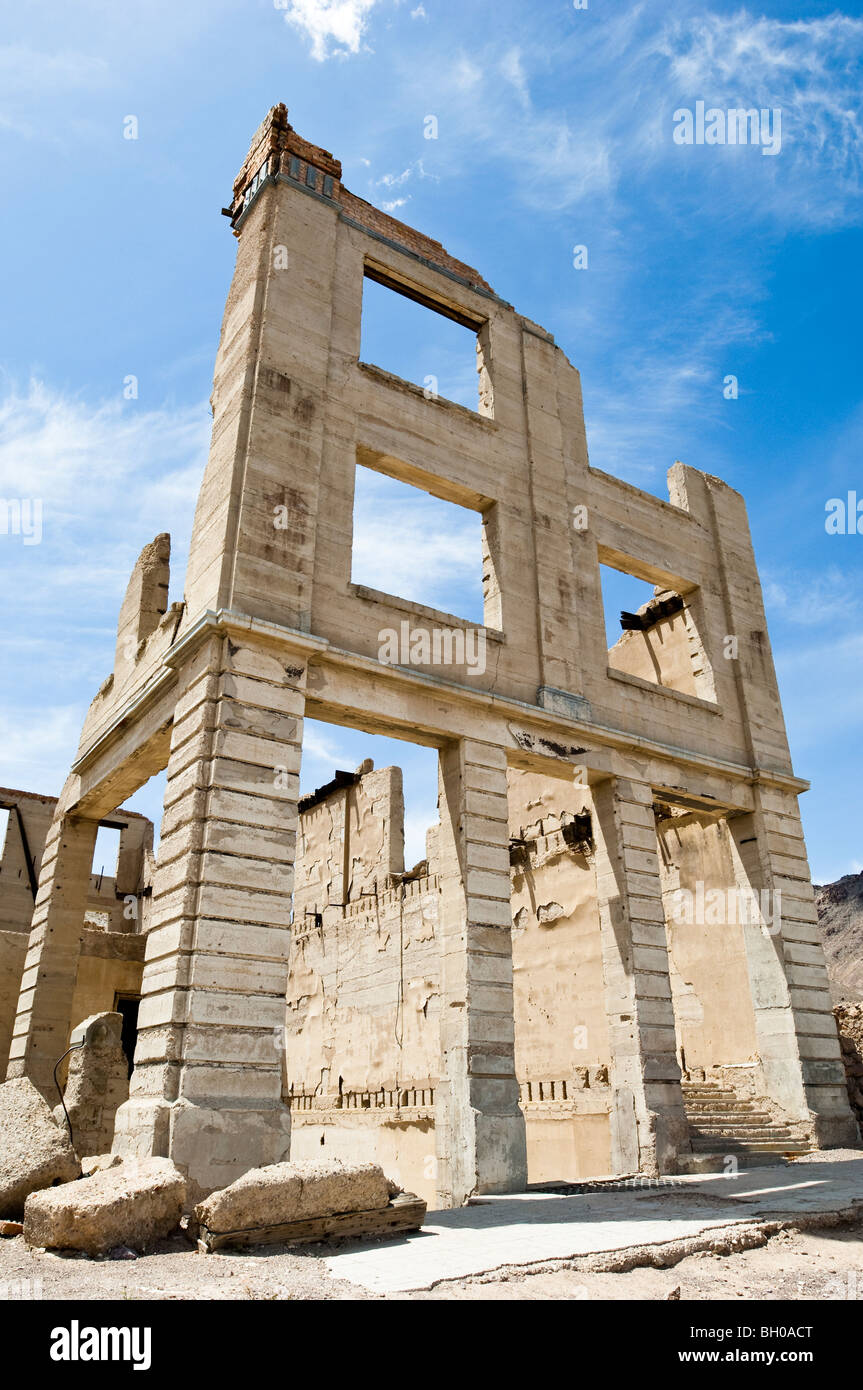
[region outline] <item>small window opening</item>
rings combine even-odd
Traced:
[[[636,677],[666,689],[715,702],[713,676],[696,622],[698,607],[697,590],[684,595],[669,587],[644,581],[625,571],[601,564],[602,593],[607,636],[609,669]]]

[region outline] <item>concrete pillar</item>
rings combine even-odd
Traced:
[[[53,1105],[56,1098],[52,1067],[67,1048],[72,1021],[71,1016],[98,821],[62,814],[63,797],[47,836],[42,858],[28,949],[22,979],[6,1078],[28,1076]]]
[[[440,753],[441,997],[441,1073],[436,1099],[436,1130],[439,1200],[443,1206],[458,1206],[474,1193],[523,1191],[527,1180],[525,1129],[515,1072],[509,856],[509,834],[505,752],[499,747],[463,740]]]
[[[611,1118],[613,1171],[652,1174],[675,1172],[677,1153],[689,1150],[689,1133],[681,1091],[669,971],[669,965],[651,789],[647,784],[615,776],[592,787],[597,893],[612,1064],[613,1109]]]
[[[856,1121],[850,1111],[836,1026],[796,795],[776,788],[756,786],[754,813],[729,819],[738,889],[756,891],[762,920],[743,925],[760,1062],[766,1095],[793,1121],[800,1121],[819,1147],[857,1145]]]
[[[289,1111],[283,1100],[284,999],[286,990],[306,663],[279,649],[247,646],[214,636],[195,654],[180,675],[145,965],[135,1065],[129,1101],[118,1111],[114,1150],[123,1154],[168,1156],[188,1171],[191,1198],[229,1183],[250,1168],[285,1160],[289,1151]]]

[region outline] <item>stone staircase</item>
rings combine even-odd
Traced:
[[[693,1154],[730,1154],[742,1156],[798,1154],[810,1151],[812,1144],[798,1137],[791,1126],[776,1121],[757,1099],[741,1097],[732,1089],[714,1081],[683,1081],[682,1086],[685,1108],[689,1124]]]

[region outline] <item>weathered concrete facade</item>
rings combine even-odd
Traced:
[[[605,1088],[605,1143],[614,1171],[672,1171],[690,1143],[682,1090],[675,998],[685,999],[687,962],[706,953],[694,934],[673,968],[664,904],[673,882],[723,880],[722,889],[782,894],[777,930],[756,919],[722,947],[747,985],[752,1017],[739,1044],[753,1052],[760,1093],[817,1143],[843,1142],[853,1135],[815,915],[791,765],[743,499],[717,479],[675,463],[667,503],[589,467],[578,376],[550,335],[498,298],[477,272],[343,188],[337,159],[299,137],[276,106],[255,135],[229,209],[239,246],[215,370],[212,447],[198,502],[183,601],[167,610],[168,538],[144,549],[121,612],[114,671],[96,695],[47,837],[9,1067],[42,1083],[70,1021],[70,958],[85,902],[95,826],[154,773],[167,767],[167,788],[148,935],[138,1049],[130,1099],[116,1117],[119,1152],[169,1155],[190,1170],[192,1196],[289,1153],[292,1057],[283,1022],[290,960],[295,1003],[303,967],[321,947],[291,901],[298,820],[298,781],[304,715],[424,743],[440,751],[433,952],[426,919],[410,930],[418,981],[433,956],[438,973],[437,1023],[427,1074],[410,1078],[411,1105],[433,1114],[438,1202],[459,1203],[472,1192],[520,1189],[527,1179],[527,1146],[518,1057],[545,1085],[584,1065],[597,1096]],[[470,623],[351,582],[354,477],[358,462],[482,514],[485,670],[458,660]],[[555,825],[532,834],[527,806],[512,808],[514,773],[547,781],[550,817],[590,816],[590,840],[569,845],[564,901],[543,882],[539,905],[558,902],[571,926],[567,951],[602,989],[603,1012],[564,1025],[588,1030],[585,1062],[571,1056],[556,1032],[519,1042],[514,1006],[520,969],[541,970],[541,922],[512,934],[513,913],[530,907],[530,878],[552,874]],[[474,413],[359,361],[364,276],[472,327],[477,337],[480,400]],[[656,596],[610,655],[605,638],[599,564],[622,569],[655,585]],[[450,639],[420,665],[383,662],[380,637],[402,625]],[[353,864],[346,852],[335,898],[349,936]],[[710,1017],[690,1027],[683,1049],[709,1047]],[[366,1091],[387,1095],[409,1080],[388,1069]],[[399,875],[399,844],[380,841],[387,875]],[[521,880],[511,881],[511,838],[524,840]],[[320,1094],[333,1095],[331,1059],[319,1058]],[[387,911],[410,914],[408,883]],[[548,998],[565,997],[558,980],[545,980]],[[300,891],[315,902],[307,864]],[[361,1044],[375,1057],[372,1027]]]

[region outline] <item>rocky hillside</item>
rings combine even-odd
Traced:
[[[816,886],[816,903],[833,995],[835,1003],[863,1000],[863,873],[846,875],[830,885]]]

